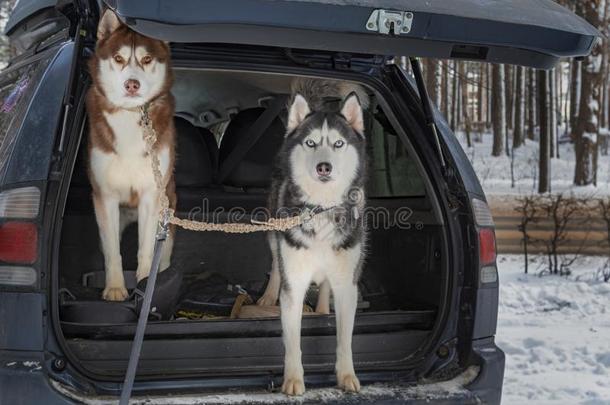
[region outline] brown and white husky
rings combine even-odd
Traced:
[[[176,200],[173,174],[175,153],[174,100],[170,92],[173,78],[171,69],[170,50],[166,43],[140,35],[122,24],[114,12],[107,10],[103,15],[98,26],[96,51],[89,64],[93,84],[87,95],[87,106],[89,117],[89,161],[88,172],[93,191],[93,199],[105,263],[106,280],[103,299],[117,301],[125,300],[128,295],[124,280],[120,250],[120,238],[122,230],[130,220],[137,218],[139,235],[137,281],[147,277],[151,266],[159,213],[158,193],[151,167],[151,157],[146,153],[140,108],[148,103],[149,115],[158,138],[154,151],[158,156],[170,205],[175,208]],[[169,268],[173,237],[165,243],[160,270]]]

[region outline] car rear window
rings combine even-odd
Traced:
[[[426,196],[425,185],[416,163],[412,158],[394,130],[382,114],[378,112],[372,120],[369,129],[369,138],[370,174],[368,196],[374,198],[403,197],[419,197]]]
[[[50,55],[22,65],[10,68],[0,74],[0,169],[3,170],[9,154],[14,140],[14,136],[20,127],[30,102],[40,81],[45,69],[48,65],[50,61]]]

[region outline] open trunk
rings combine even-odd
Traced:
[[[370,165],[368,200],[369,245],[365,268],[359,286],[360,295],[354,333],[354,359],[357,370],[402,369],[426,356],[421,350],[430,343],[446,293],[445,229],[438,211],[432,183],[412,146],[404,141],[404,129],[396,125],[389,104],[372,85],[368,87],[372,103],[366,115]],[[272,263],[265,233],[231,234],[177,230],[171,268],[160,274],[159,285],[183,279],[176,300],[150,318],[138,370],[138,378],[207,375],[281,375],[283,360],[280,319],[276,316],[236,319],[234,304],[242,289],[255,301],[263,292]],[[248,153],[221,183],[217,176],[232,149],[237,146],[272,98],[288,95],[294,75],[241,71],[176,67],[175,76],[177,147],[176,177],[179,217],[202,220],[247,222],[266,202],[272,163],[285,133],[286,109],[279,114]],[[59,315],[66,346],[78,367],[86,373],[103,379],[120,380],[125,372],[138,313],[134,298],[125,303],[101,302],[103,261],[86,172],[86,134],[84,132],[68,193],[61,234],[59,262]],[[306,314],[302,327],[304,368],[332,373],[335,357],[335,318],[331,315]],[[125,229],[121,243],[124,271],[135,271],[137,264],[137,227],[134,223]],[[316,288],[312,287],[305,303],[315,308]]]

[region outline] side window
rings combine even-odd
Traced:
[[[0,170],[3,170],[16,135],[26,113],[29,104],[41,79],[45,69],[50,61],[48,57],[42,57],[24,65],[9,69],[0,74]]]
[[[368,195],[373,198],[404,197],[426,196],[425,185],[415,162],[410,156],[399,138],[383,114],[378,112],[372,119],[370,123],[369,136],[370,175],[368,189]]]

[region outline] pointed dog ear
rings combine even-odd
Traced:
[[[363,113],[361,105],[358,97],[356,93],[352,91],[345,99],[342,106],[341,110],[341,114],[346,120],[351,127],[358,133],[362,135],[364,134],[364,128]]]
[[[113,10],[107,9],[102,16],[98,25],[97,34],[97,39],[100,40],[105,39],[108,37],[122,25],[122,23],[114,12]]]
[[[289,110],[287,128],[287,133],[290,133],[298,127],[311,112],[310,108],[306,100],[302,95],[297,93],[294,98],[293,102]]]

